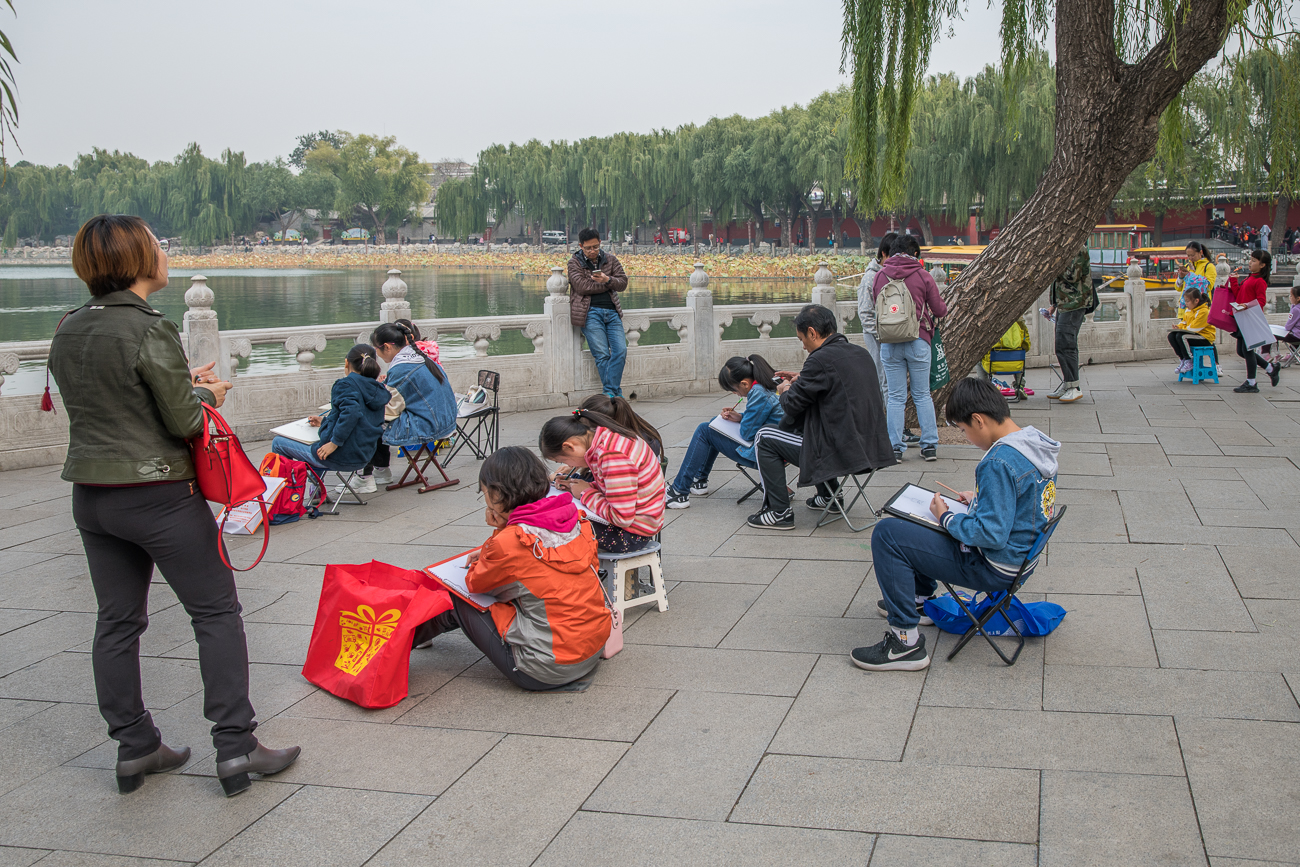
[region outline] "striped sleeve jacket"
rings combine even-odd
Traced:
[[[584,492],[581,499],[586,507],[611,524],[639,535],[653,536],[662,529],[665,504],[665,484],[659,460],[646,442],[639,438],[628,439],[604,427],[598,428],[586,456],[595,483]]]

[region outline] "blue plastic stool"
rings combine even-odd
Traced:
[[[1180,382],[1190,378],[1193,384],[1206,380],[1211,380],[1215,383],[1219,384],[1219,377],[1217,371],[1215,347],[1196,346],[1198,347],[1191,347],[1192,367],[1190,371],[1180,373],[1178,378]]]

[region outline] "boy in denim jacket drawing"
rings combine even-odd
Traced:
[[[866,670],[923,670],[931,663],[917,624],[933,624],[923,613],[923,602],[934,594],[939,576],[956,585],[985,593],[1009,588],[1032,544],[1053,515],[1060,444],[1032,427],[1021,428],[1011,420],[1007,401],[991,383],[967,377],[955,386],[944,411],[949,422],[958,426],[973,445],[988,450],[976,468],[976,492],[964,492],[960,499],[970,507],[966,515],[955,514],[937,494],[930,508],[946,532],[940,532],[906,520],[887,517],[876,525],[872,537],[872,553],[876,576],[884,597],[877,608],[890,624],[883,641],[874,646],[854,649],[850,655],[855,665]]]

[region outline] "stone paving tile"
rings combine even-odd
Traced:
[[[481,864],[505,867],[531,865],[625,752],[627,745],[583,740],[512,735],[506,738],[368,862],[369,867],[394,867],[398,865]]]
[[[1052,665],[1047,667],[1043,687],[1043,705],[1045,709],[1103,714],[1143,714],[1274,720],[1300,722],[1300,707],[1281,675],[1274,673],[1203,671],[1186,669],[1147,669],[1095,666]]]
[[[859,590],[868,579],[869,564],[850,561],[839,561],[814,564],[795,562],[787,565],[762,593],[748,610],[757,614],[838,617],[844,615]]]
[[[61,703],[54,705],[7,726],[0,737],[0,766],[6,770],[0,777],[0,793],[9,792],[71,760],[107,739],[106,727],[96,707],[82,704]]]
[[[89,853],[64,851],[56,851],[51,853],[39,862],[44,867],[182,867],[186,862]]]
[[[900,761],[911,729],[914,711],[924,682],[935,674],[933,666],[924,678],[909,672],[866,673],[852,665],[846,654],[821,657],[769,746],[768,753],[777,753]]]
[[[1297,550],[1293,547],[1265,548],[1245,548],[1238,546],[1225,546],[1217,549],[1241,598],[1300,599],[1300,579],[1293,565]]]
[[[645,606],[646,612],[634,623],[624,628],[624,639],[626,643],[702,647],[716,647],[764,591],[762,585],[689,582],[673,588],[670,597],[670,611],[660,613],[655,606]]]
[[[925,687],[920,699],[921,705],[1022,710],[1041,710],[1046,640],[1042,638],[1028,638],[1014,666],[1008,668],[992,651],[981,637],[975,637],[951,662],[946,658],[960,637],[947,633],[939,633],[933,642],[927,637],[933,662],[926,674]],[[1011,642],[996,638],[1003,645]]]
[[[1300,726],[1277,722],[1178,718],[1177,725],[1187,765],[1187,771],[1206,849],[1211,855],[1272,860],[1294,859],[1296,852],[1295,804],[1300,800]]]
[[[363,864],[433,801],[430,797],[361,790],[304,786],[202,862],[203,867],[227,867],[231,865],[272,864],[281,867],[315,867],[326,864],[348,867]]]
[[[1037,711],[1015,711],[921,706],[917,711],[905,756],[905,762],[971,766],[1114,772],[1182,776],[1183,766],[1172,720],[1166,717],[1089,713],[1064,713]],[[987,736],[959,734],[980,732]]]
[[[882,834],[877,839],[870,864],[874,867],[967,867],[971,865],[998,865],[1002,867],[1035,867],[1039,864],[1037,847],[1030,845],[986,842],[928,837],[905,836]]]
[[[813,654],[845,655],[855,647],[875,643],[884,627],[859,618],[767,615],[750,613],[743,616],[721,644],[722,648],[741,650],[785,651]]]
[[[1212,549],[1189,546],[1185,552],[1188,564],[1172,568],[1158,565],[1140,564],[1137,569],[1150,625],[1154,629],[1167,629],[1250,632],[1254,630],[1254,623],[1230,577]]]
[[[96,701],[90,655],[86,653],[63,652],[0,679],[0,697],[44,701],[74,702],[93,705]],[[168,708],[202,689],[197,661],[141,657],[141,667],[145,705],[151,709]]]
[[[628,742],[636,740],[673,695],[672,691],[618,686],[593,685],[583,693],[534,694],[522,691],[502,678],[458,678],[427,697],[394,721],[401,725],[492,731],[543,736],[582,738]]]
[[[48,850],[24,848],[0,847],[0,867],[27,867],[50,854]]]
[[[277,782],[353,788],[412,794],[439,795],[501,739],[501,733],[424,728],[280,716],[258,727],[258,738],[272,745],[299,744],[303,749],[301,757],[293,766],[276,776]],[[215,767],[209,763],[204,772],[215,774]]]
[[[125,798],[119,794],[111,776],[93,769],[58,768],[0,798],[0,809],[8,819],[0,825],[0,844],[195,862],[201,860],[296,791],[297,786],[261,781],[235,799],[223,798],[215,780],[178,774],[154,775],[142,789]]]
[[[725,867],[818,867],[826,864],[865,867],[872,854],[872,836],[849,832],[825,831],[586,812],[576,814],[534,863],[539,867],[567,867],[571,865],[604,863],[610,859],[610,841],[617,841],[617,863],[626,867],[656,867],[670,863]]]
[[[1135,597],[1070,595],[1057,593],[1051,599],[1068,611],[1060,626],[1046,640],[1045,662],[1049,665],[1058,663],[1081,665],[1119,665],[1137,667],[1158,667],[1158,662],[1143,600]]]
[[[788,698],[683,691],[677,694],[583,805],[586,810],[724,821],[792,704]]]
[[[1039,771],[986,768],[946,768],[941,766],[844,759],[770,755],[764,758],[730,817],[735,822],[1035,844],[1038,839]]]
[[[623,652],[602,664],[593,677],[595,684],[632,685],[644,688],[675,689],[785,696],[796,696],[817,659],[816,655],[804,653],[758,652],[732,650],[639,645],[634,653]]]
[[[1114,865],[1205,865],[1206,857],[1185,779],[1127,774],[1043,772],[1040,854],[1043,864],[1106,867]]]

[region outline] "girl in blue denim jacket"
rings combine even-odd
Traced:
[[[433,442],[449,437],[455,430],[457,408],[455,396],[444,370],[417,346],[415,337],[409,328],[399,323],[387,323],[376,329],[372,336],[377,352],[389,365],[385,383],[400,392],[406,407],[399,416],[388,424],[381,441],[390,445],[411,446]]]
[[[743,444],[711,427],[707,422],[699,425],[694,433],[685,458],[674,481],[666,492],[666,507],[674,509],[689,508],[689,494],[704,495],[709,494],[709,475],[719,453],[746,467],[756,468],[753,439],[760,428],[779,424],[785,416],[774,389],[775,371],[762,356],[755,354],[746,358],[736,357],[729,359],[719,373],[718,381],[722,388],[745,399],[746,405],[743,415],[731,409],[721,411],[722,419],[740,424],[739,436],[748,444]]]

